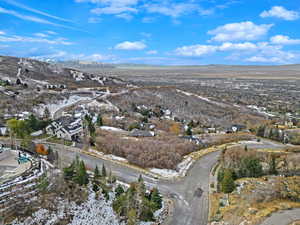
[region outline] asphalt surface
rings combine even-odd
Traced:
[[[219,152],[214,152],[203,157],[195,163],[189,171],[186,177],[177,180],[160,180],[147,176],[143,176],[146,186],[151,187],[157,187],[161,193],[171,198],[174,202],[174,215],[166,223],[169,225],[206,225],[208,218],[208,203],[209,175],[211,169],[216,162],[219,154]],[[104,163],[107,169],[108,170],[112,170],[113,174],[117,176],[121,181],[130,182],[136,181],[141,173],[135,169],[121,165],[82,153],[78,149],[70,147],[55,144],[55,149],[59,150],[60,161],[64,164],[61,166],[66,166],[71,163],[73,159],[75,159],[77,155],[83,160],[89,169],[93,169],[97,165],[101,168]]]
[[[217,162],[220,151],[217,151],[206,155],[194,163],[184,178],[169,180],[160,180],[144,175],[143,176],[146,186],[150,187],[157,187],[163,195],[171,198],[174,202],[174,208],[173,215],[164,223],[167,225],[207,225],[208,221],[209,203],[208,195],[209,189],[209,175],[212,168]],[[76,156],[77,155],[83,160],[89,169],[93,169],[97,165],[101,168],[103,163],[108,170],[112,170],[113,174],[120,180],[129,183],[137,180],[141,172],[135,169],[106,160],[82,153],[79,149],[56,144],[54,144],[59,153],[60,159],[63,164],[62,166],[66,166],[71,163]],[[279,213],[274,213],[260,225],[286,225],[295,220],[300,218],[300,208]],[[250,147],[264,148],[269,147],[275,147],[281,145],[273,142],[269,144],[267,141],[258,145],[250,143],[246,144]]]
[[[296,208],[298,209],[293,209],[289,210],[281,211],[274,213],[262,223],[260,224],[263,225],[288,225],[294,221],[299,220],[300,220],[300,208]]]

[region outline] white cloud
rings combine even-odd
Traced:
[[[129,21],[134,17],[131,15],[126,13],[122,13],[117,15],[116,16],[116,17],[124,19],[128,21]]]
[[[158,53],[158,51],[156,50],[150,50],[145,53],[148,55],[154,55]]]
[[[49,33],[47,34],[53,35],[57,35],[57,33],[53,31],[49,30],[45,32]]]
[[[113,6],[112,4],[112,6],[100,8],[95,8],[91,10],[92,13],[97,15],[106,14],[115,14],[120,15],[122,13],[127,12],[131,12],[135,13],[138,11],[135,8],[123,6]]]
[[[112,55],[104,55],[99,53],[95,53],[90,55],[82,54],[73,54],[65,51],[57,50],[52,51],[47,54],[37,54],[34,56],[32,56],[30,57],[35,59],[42,60],[74,60],[93,61],[101,62],[104,61],[109,61],[114,59],[116,57]]]
[[[29,16],[27,15],[21,14],[13,10],[9,10],[2,7],[0,7],[0,13],[10,15],[19,18],[19,19],[33,22],[43,24],[55,26],[57,27],[61,27],[69,29],[76,30],[83,32],[86,32],[82,30],[74,27],[68,26],[61,24],[54,23],[49,21],[48,20],[33,16]]]
[[[114,15],[119,18],[122,18],[128,20],[132,19],[132,13],[136,13],[139,11],[136,7],[138,3],[138,0],[76,0],[74,1],[80,3],[84,2],[88,2],[93,3],[97,5],[97,7],[91,10],[91,13],[98,15],[105,15],[103,14],[110,15]]]
[[[224,58],[226,59],[243,60],[248,62],[269,63],[277,63],[275,64],[284,63],[290,63],[295,62],[300,56],[290,51],[284,51],[282,45],[276,45],[265,42],[253,43],[249,42],[239,43],[226,42],[219,45],[193,45],[180,47],[175,50],[175,54],[180,56],[191,57],[200,57],[202,56],[220,52],[229,52],[234,53],[230,56]]]
[[[234,51],[255,51],[259,49],[260,48],[259,46],[251,42],[237,43],[226,42],[220,45],[193,45],[180,47],[175,50],[176,55],[187,56],[192,56],[194,57],[201,56],[217,52]]]
[[[269,63],[284,64],[292,62],[290,60],[294,59],[296,56],[292,53],[284,53],[279,56],[275,56],[271,57],[267,56],[253,56],[249,58],[248,57],[245,61],[249,62],[260,63]]]
[[[120,43],[115,46],[114,48],[118,50],[142,50],[146,48],[147,46],[143,42],[139,41],[132,42],[128,41],[127,41]]]
[[[113,58],[113,56],[109,55],[104,55],[97,53],[95,54],[81,56],[82,61],[83,60],[94,61],[103,61],[108,60]]]
[[[232,50],[247,51],[255,50],[257,49],[257,45],[253,43],[250,42],[238,43],[225,42],[225,43],[218,47],[218,50],[223,51],[234,51]]]
[[[274,25],[272,24],[265,24],[257,25],[250,21],[245,21],[247,22],[234,23],[226,24],[222,26],[220,26],[213,30],[209,31],[208,30],[208,34],[213,35],[215,36],[210,40],[221,42],[232,41],[241,41],[245,40],[247,41],[256,40],[266,35],[271,27]]]
[[[71,22],[73,21],[64,18],[52,15],[44,12],[27,6],[17,2],[13,0],[3,0],[7,3],[17,7],[34,13],[54,19],[65,22]]]
[[[284,51],[282,46],[278,45],[272,45],[266,42],[262,42],[257,44],[258,48],[256,53],[252,56],[249,57],[244,60],[250,62],[269,63],[284,64],[289,63],[293,63],[298,57],[298,55],[290,51]]]
[[[6,35],[0,35],[0,42],[16,42],[35,43],[44,43],[52,45],[72,45],[73,43],[68,41],[64,38],[48,39],[41,37],[42,36],[36,37],[30,37],[14,35],[10,36]],[[38,33],[36,34],[40,34],[42,33]]]
[[[201,56],[216,52],[218,50],[218,46],[208,45],[192,45],[190,46],[185,46],[177,48],[175,51],[176,54],[182,56]]]
[[[281,45],[293,45],[300,44],[300,39],[292,39],[288,36],[282,35],[277,35],[270,38],[271,43]]]
[[[38,23],[47,24],[55,25],[57,26],[58,24],[53,23],[47,20],[40,18],[37,17],[24,15],[12,10],[8,10],[4,8],[0,7],[0,13],[6,14],[14,16],[23,20],[26,20]]]
[[[45,38],[49,36],[49,35],[42,33],[34,33],[35,36]]]
[[[212,10],[208,10],[202,9],[199,5],[192,3],[172,3],[166,2],[162,4],[146,4],[145,6],[146,10],[150,13],[157,13],[176,18],[180,17],[180,16],[192,13],[197,13],[201,15],[209,15],[213,13],[213,11]]]
[[[0,35],[4,35],[6,33],[4,31],[0,31]]]
[[[294,11],[285,9],[284,7],[280,6],[274,6],[268,11],[263,11],[260,15],[260,17],[264,18],[269,17],[274,17],[279,18],[290,21],[299,19],[300,17],[300,16],[299,12]]]

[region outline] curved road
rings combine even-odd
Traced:
[[[209,176],[211,169],[217,162],[220,151],[217,151],[206,155],[194,163],[184,178],[172,180],[158,180],[148,176],[144,175],[143,176],[145,183],[148,187],[157,187],[162,194],[174,200],[174,215],[166,221],[166,225],[207,225],[208,221],[209,199],[208,201],[209,181]],[[119,164],[89,155],[83,153],[77,148],[69,147],[58,144],[50,144],[55,146],[58,151],[61,161],[64,165],[68,164],[79,155],[89,169],[94,169],[96,165],[100,166],[104,163],[109,170],[110,168],[119,179],[129,183],[137,180],[141,172],[135,169]],[[297,219],[300,219],[300,208],[291,210],[275,213],[265,220],[261,225],[287,225],[291,222]],[[259,147],[263,147],[274,145],[273,141],[270,145],[267,141]],[[248,144],[248,147],[258,147],[254,144]]]
[[[212,167],[217,161],[219,152],[214,152],[203,157],[195,163],[189,171],[186,177],[176,180],[171,181],[163,180],[158,180],[148,176],[143,175],[145,183],[148,187],[157,187],[161,193],[173,199],[175,203],[174,206],[174,216],[166,222],[169,225],[207,225],[208,215],[208,198],[209,178],[209,174]],[[111,161],[107,161],[93,156],[82,153],[78,149],[57,144],[53,144],[58,151],[61,161],[65,166],[70,163],[75,159],[77,154],[83,160],[88,168],[93,169],[96,165],[100,166],[104,163],[107,169],[111,169],[118,179],[128,182],[132,182],[137,180],[140,174],[140,172],[132,168],[117,164]]]

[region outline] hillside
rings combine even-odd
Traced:
[[[106,85],[123,84],[124,82],[117,78],[113,78],[105,76],[102,76],[97,73],[93,73],[83,72],[77,69],[65,68],[58,64],[52,64],[31,59],[25,58],[21,58],[6,56],[0,56],[0,79],[5,80],[9,80],[15,83],[18,78],[23,82],[26,82],[29,86],[32,85],[40,84],[44,85],[49,84],[58,84],[81,86],[82,84],[92,86]]]

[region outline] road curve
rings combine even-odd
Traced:
[[[220,151],[216,151],[208,154],[202,157],[194,163],[184,178],[169,180],[158,180],[148,176],[143,175],[146,186],[151,187],[157,187],[162,194],[174,200],[174,215],[166,221],[166,225],[207,225],[208,221],[209,203],[209,176],[211,169],[217,162]],[[75,159],[77,154],[85,162],[86,166],[92,169],[97,165],[100,166],[104,163],[108,169],[111,169],[114,174],[121,180],[128,182],[132,182],[137,180],[141,172],[136,169],[119,164],[114,163],[113,161],[105,160],[100,158],[85,154],[77,148],[64,146],[59,144],[53,144],[58,151],[61,161],[65,165],[71,163],[73,159]],[[261,225],[286,225],[296,219],[300,219],[300,209],[296,210],[285,211],[282,213],[274,213],[271,217],[264,221]],[[271,144],[266,142],[257,147],[256,144],[248,143],[248,147],[262,148],[266,146],[274,147],[273,141]],[[199,189],[201,194],[199,196]],[[298,213],[298,218],[296,217]]]
[[[219,152],[214,152],[202,157],[201,159],[194,163],[192,167],[188,172],[187,176],[181,179],[171,180],[158,180],[145,175],[144,178],[145,184],[149,187],[157,187],[161,193],[168,196],[174,200],[174,216],[166,222],[169,225],[206,225],[208,218],[208,200],[209,178],[209,174],[212,167],[217,161]],[[53,144],[58,151],[60,159],[64,167],[75,159],[77,154],[84,161],[87,167],[93,169],[96,165],[100,166],[104,163],[109,170],[110,168],[119,179],[129,183],[137,180],[141,172],[132,168],[128,167],[106,160],[82,153],[79,149],[65,146],[58,144]],[[199,187],[203,192],[200,196],[196,194]]]

